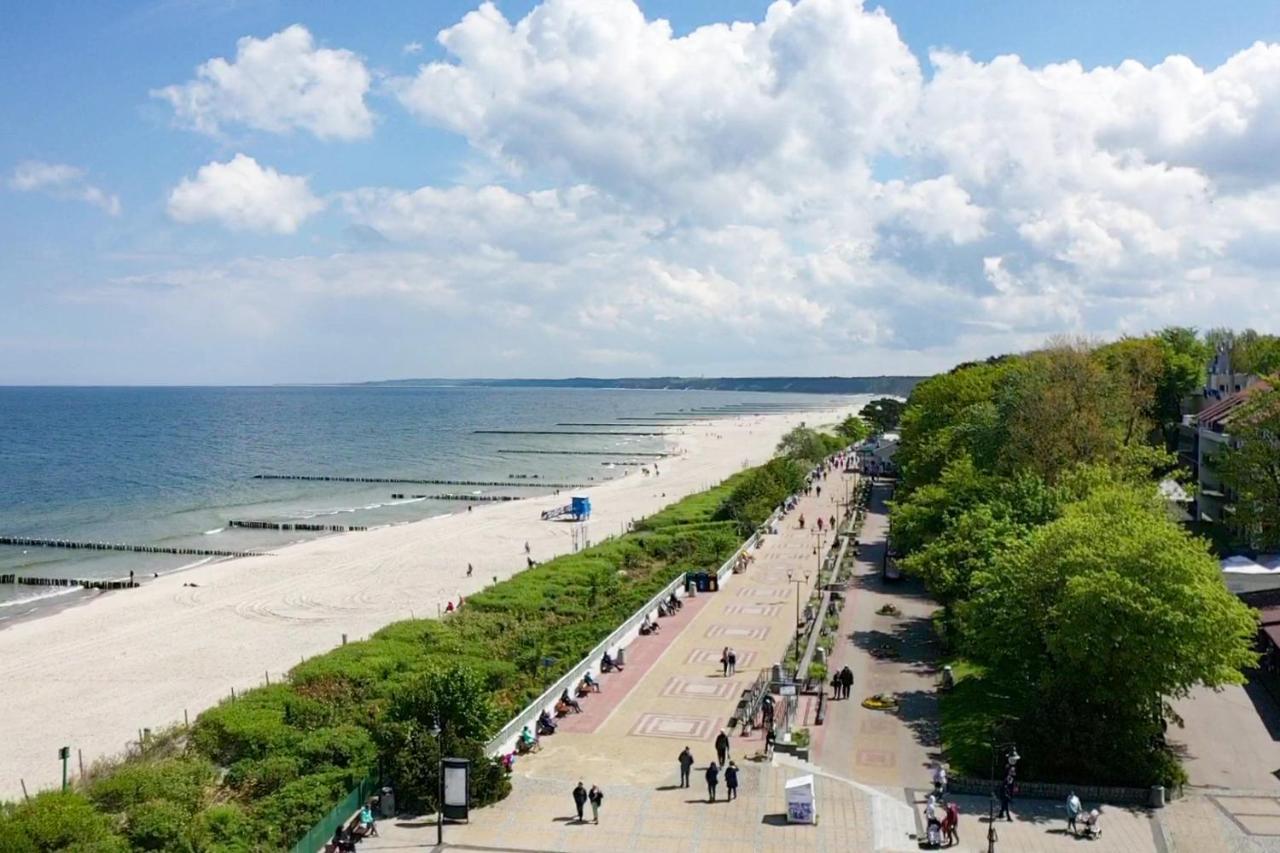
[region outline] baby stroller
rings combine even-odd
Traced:
[[[1095,808],[1080,817],[1079,821],[1080,835],[1089,839],[1095,839],[1101,836],[1100,819],[1100,814],[1099,810]]]

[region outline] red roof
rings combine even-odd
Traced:
[[[1261,391],[1271,391],[1271,386],[1262,380],[1245,389],[1233,394],[1201,411],[1197,417],[1197,423],[1202,426],[1218,429],[1227,423],[1238,408],[1242,406],[1252,394]]]

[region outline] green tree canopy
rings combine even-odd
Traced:
[[[860,413],[861,418],[866,421],[873,433],[878,434],[895,430],[899,426],[901,417],[906,405],[903,401],[890,397],[882,397],[871,401],[864,406]]]
[[[1239,602],[1222,584],[1218,565],[1204,542],[1191,536],[1167,519],[1151,489],[1115,484],[1098,488],[1085,499],[1065,507],[1061,517],[1035,530],[1025,541],[999,555],[988,569],[973,575],[974,596],[961,609],[966,647],[1008,698],[1009,712],[1019,719],[1020,736],[1043,768],[1088,779],[1130,781],[1155,774],[1151,744],[1160,734],[1164,699],[1183,696],[1197,684],[1213,686],[1242,682],[1241,669],[1256,662],[1251,646],[1257,623],[1254,612]]]
[[[847,444],[855,444],[863,441],[869,436],[870,432],[867,422],[857,415],[850,415],[837,425],[836,432]]]
[[[844,444],[840,440],[807,427],[797,426],[784,435],[777,446],[777,452],[787,458],[814,465],[820,462]]]

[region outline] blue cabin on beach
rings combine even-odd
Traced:
[[[571,498],[571,513],[577,520],[584,520],[590,517],[591,511],[590,497],[581,496]]]

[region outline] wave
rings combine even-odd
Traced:
[[[205,531],[203,535],[213,535],[224,531],[226,529],[223,527],[217,528]]]
[[[79,592],[83,592],[83,587],[74,586],[31,596],[0,602],[0,608],[31,604],[32,603],[38,601]]]

